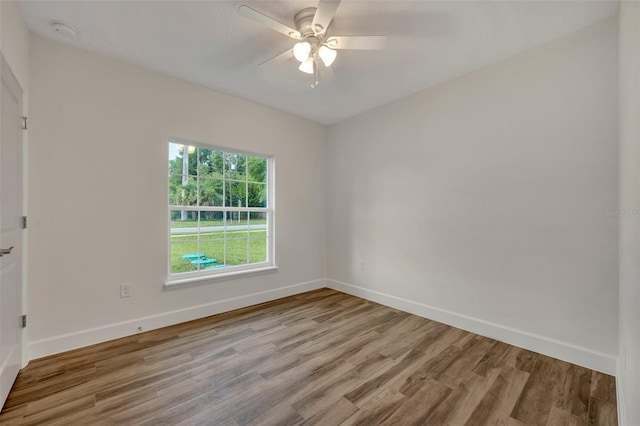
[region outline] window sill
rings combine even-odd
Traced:
[[[218,274],[194,276],[185,278],[175,279],[170,279],[164,284],[165,288],[175,288],[192,284],[195,284],[243,277],[271,272],[276,272],[279,268],[276,266],[266,266],[263,267],[218,273]]]

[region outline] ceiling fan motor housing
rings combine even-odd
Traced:
[[[317,8],[312,7],[299,10],[294,17],[294,22],[296,28],[300,33],[305,38],[319,34],[323,34],[327,29],[321,28],[316,28],[314,31],[313,24],[313,20],[316,13]]]

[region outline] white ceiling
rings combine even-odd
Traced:
[[[21,5],[28,27],[35,33],[137,64],[324,124],[331,124],[442,82],[615,15],[618,7],[618,1],[535,1],[487,2],[343,0],[328,31],[328,35],[388,35],[387,47],[382,51],[340,51],[333,67],[336,76],[311,90],[309,76],[298,71],[295,58],[283,63],[259,67],[258,63],[291,47],[295,41],[238,15],[235,11],[239,5],[246,4],[292,27],[294,13],[303,8],[317,5],[317,1],[234,1],[23,1]],[[75,28],[78,34],[77,39],[64,39],[52,30],[50,21],[61,21]]]

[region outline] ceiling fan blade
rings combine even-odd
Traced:
[[[289,49],[285,51],[260,63],[259,62],[259,66],[261,66],[268,63],[273,64],[275,64],[283,62],[289,59],[294,57],[293,50],[294,49]]]
[[[362,50],[380,50],[384,48],[387,38],[386,36],[337,36],[328,38],[325,44],[329,48],[337,50],[345,49]]]
[[[312,28],[316,34],[324,34],[329,26],[338,7],[340,3],[340,0],[320,0],[315,14],[313,20],[312,24]]]
[[[264,25],[274,30],[294,39],[299,40],[302,38],[301,34],[296,30],[269,17],[245,5],[241,5],[237,10],[237,13],[256,22]]]

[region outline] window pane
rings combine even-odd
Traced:
[[[250,263],[261,263],[267,261],[267,238],[256,238],[253,236],[260,235],[252,230],[250,242]],[[263,235],[266,235],[266,231],[263,231]]]
[[[249,233],[245,225],[244,229],[233,229],[229,230],[229,228],[225,234],[226,239],[237,239],[244,238],[246,239],[249,235]],[[235,227],[230,227],[233,228],[241,228],[237,226],[233,226]]]
[[[218,239],[214,240],[200,240],[200,251],[203,255],[199,263],[201,268],[206,270],[218,268],[224,266],[224,249],[225,245],[223,239]]]
[[[223,181],[218,179],[199,178],[200,206],[223,206]]]
[[[254,182],[260,182],[267,183],[267,159],[258,157],[248,157],[248,180]]]
[[[199,148],[198,161],[199,159],[199,167],[198,171],[200,177],[211,177],[222,178],[223,172],[223,152],[211,149]]]
[[[171,210],[171,235],[178,234],[196,234],[198,231],[198,212],[194,210]]]
[[[194,146],[185,146],[181,144],[170,143],[169,152],[169,170],[170,174],[181,174],[195,176],[197,171],[197,148]],[[186,158],[186,162],[182,160]]]
[[[251,239],[262,239],[267,237],[267,227],[266,220],[261,217],[263,213],[256,213],[261,216],[255,217],[253,216],[257,214],[254,212],[250,213],[249,228],[249,235]],[[264,214],[266,218],[266,213],[264,213]]]
[[[249,228],[247,223],[248,213],[246,212],[227,212],[226,230],[225,234],[226,238],[244,238],[248,237]]]
[[[172,188],[173,189],[181,188],[183,179],[183,175],[170,175],[169,177],[169,181],[170,195],[171,195]]]
[[[199,227],[199,236],[200,240],[224,239],[224,218],[225,212],[219,211],[199,211],[200,218]]]
[[[169,175],[176,174],[182,174],[182,166],[181,155],[178,149],[177,144],[173,143],[169,143],[169,148],[168,167]],[[180,161],[177,160],[180,155]]]
[[[174,235],[172,232],[170,249],[171,251],[171,262],[170,269],[171,273],[176,273],[189,272],[198,270],[197,265],[192,264],[193,260],[198,259],[201,255],[198,251],[198,245],[197,241],[190,240],[186,240],[183,235]]]
[[[266,229],[267,219],[267,213],[265,212],[252,212],[249,214],[250,220],[250,224],[253,225],[264,225],[260,228],[265,229]]]
[[[267,207],[267,189],[266,184],[252,183],[248,183],[248,207]]]
[[[249,227],[249,234],[251,238],[266,238],[267,229],[266,223],[260,220],[251,220]]]
[[[246,179],[246,165],[247,158],[244,154],[229,153],[225,153],[225,177],[231,179],[235,179],[245,181]]]
[[[226,187],[226,206],[231,207],[246,207],[246,182],[225,181]]]
[[[241,265],[247,263],[247,250],[248,238],[229,238],[227,240],[226,265]]]
[[[219,257],[213,257],[210,250],[206,247],[202,247],[202,242],[201,245],[201,250],[200,252],[201,256],[197,259],[190,261],[198,270],[202,270],[213,269],[214,267],[219,265],[218,260],[222,261],[222,257],[218,258]],[[223,241],[220,242],[223,244]],[[221,250],[221,254],[223,253]],[[209,253],[206,252],[209,251]]]
[[[169,179],[169,204],[172,205],[193,206],[197,206],[197,181],[195,177],[179,176],[171,176]]]

